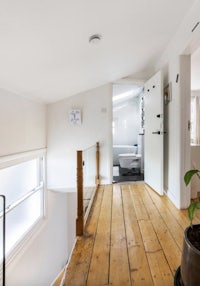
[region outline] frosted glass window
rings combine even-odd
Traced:
[[[0,220],[0,285],[5,285],[5,252],[5,213],[4,213],[5,209],[5,198],[2,196],[0,196],[0,212],[3,212],[4,214],[2,217]]]
[[[29,231],[33,224],[43,215],[42,202],[42,195],[43,197],[42,191],[40,191],[35,193],[28,198],[10,212],[7,213],[6,218],[6,253],[8,253],[13,247],[27,231]]]
[[[3,262],[2,264],[3,256],[3,234],[2,229],[3,231],[2,217],[0,220],[0,286],[3,285],[3,277],[2,273],[3,269]],[[2,200],[0,197],[0,207],[2,204]]]
[[[1,259],[0,258],[0,263],[2,262],[3,246],[3,217],[1,217],[0,220],[0,257]],[[4,198],[0,197],[0,214],[3,210],[3,199]],[[2,265],[0,264],[1,265],[0,270],[0,274],[2,270]],[[0,285],[1,286],[1,282]]]
[[[0,263],[2,263],[3,253],[3,219],[1,216],[0,221]],[[2,204],[2,200],[0,197],[0,204]],[[3,268],[0,268],[0,273],[1,271],[1,269]],[[2,265],[0,266],[2,267]]]
[[[35,189],[39,184],[38,180],[39,182],[38,161],[40,159],[35,159],[3,169],[0,170],[0,178],[1,194],[7,195],[6,196],[6,204],[7,206],[11,204],[17,200],[31,190]]]
[[[39,157],[34,159],[2,169],[0,169],[0,183],[1,189],[0,193],[6,197],[6,254],[8,254],[19,242],[27,233],[39,219],[43,217],[44,213],[44,199],[43,176],[43,157]],[[1,265],[3,255],[2,248],[3,239],[2,232],[3,219],[2,212],[2,203],[0,200],[0,265]],[[1,270],[0,268],[0,282],[1,280]]]

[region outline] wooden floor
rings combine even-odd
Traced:
[[[173,278],[176,270],[180,264],[183,233],[184,229],[189,223],[186,210],[178,211],[167,198],[159,196],[147,186],[140,182],[123,185],[119,184],[101,186],[98,190],[87,223],[84,236],[77,239],[76,245],[66,272],[65,286],[101,286],[111,285],[115,286],[144,285],[148,285],[168,286],[173,285]]]

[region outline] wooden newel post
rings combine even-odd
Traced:
[[[84,224],[83,207],[83,174],[82,155],[82,151],[77,151],[77,210],[76,229],[76,235],[79,236],[83,235]]]
[[[100,170],[99,172],[100,168],[100,155],[99,146],[99,142],[97,142],[96,145],[96,178],[95,182],[97,186],[100,184]]]

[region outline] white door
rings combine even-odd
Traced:
[[[144,147],[144,178],[145,182],[159,194],[163,196],[163,134],[163,92],[162,75],[160,71],[157,73],[145,83],[145,95],[144,99],[145,105],[145,124]]]

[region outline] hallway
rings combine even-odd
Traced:
[[[180,264],[183,234],[184,229],[189,223],[186,210],[179,210],[174,207],[167,197],[160,197],[141,181],[135,183],[119,184],[100,186],[90,213],[86,227],[84,236],[78,238],[72,257],[67,269],[65,284],[67,286],[96,286],[111,285],[115,286],[146,285],[168,286],[173,285],[173,278],[176,270]]]

